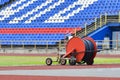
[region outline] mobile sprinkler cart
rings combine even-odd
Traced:
[[[85,64],[90,65],[92,65],[94,63],[94,59],[96,55],[97,51],[96,43],[95,42],[92,38],[88,37],[82,38],[82,39],[78,37],[74,37],[72,38],[67,42],[66,49],[66,53],[63,55],[59,55],[58,59],[57,60],[58,63],[62,65],[64,65],[68,62],[66,61],[69,60],[69,64],[72,65],[76,65],[76,63],[81,64],[87,63]],[[51,58],[47,58],[46,60],[46,64],[48,65],[52,65],[52,61],[53,62]]]

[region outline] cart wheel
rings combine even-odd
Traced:
[[[60,63],[61,65],[65,65],[67,61],[66,59],[60,59]]]
[[[86,65],[93,65],[94,61],[93,60],[85,62],[88,64]]]
[[[69,64],[72,65],[76,65],[76,60],[72,59],[69,59]]]
[[[46,64],[49,66],[52,65],[52,59],[51,58],[47,58],[46,60]]]

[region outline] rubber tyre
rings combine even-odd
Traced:
[[[94,61],[93,60],[91,61],[86,62],[88,66],[89,65],[93,65]]]
[[[60,59],[60,64],[62,65],[66,65],[67,60],[65,59]]]
[[[46,60],[46,64],[49,66],[52,65],[52,59],[51,58],[47,58]]]
[[[76,65],[76,60],[72,59],[69,59],[69,64],[72,65]]]

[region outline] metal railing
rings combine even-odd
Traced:
[[[34,44],[35,45],[29,46],[22,44],[24,45],[15,45],[17,46],[10,44],[12,45],[7,46],[9,45],[6,46],[0,45],[0,53],[15,53],[28,54],[26,53],[31,54],[46,54],[53,53],[58,54],[56,53],[65,54],[66,52],[66,47],[67,41],[66,40],[62,41],[58,41],[58,44],[53,46],[51,45],[45,44],[47,45],[42,46]],[[107,50],[105,49],[112,50],[120,50],[120,40],[96,40],[97,48],[101,50]]]
[[[64,48],[65,51],[65,46],[67,42],[67,40],[60,41],[52,40],[51,41],[47,40],[48,41],[44,40],[39,40],[41,41],[36,40],[32,41],[18,40],[19,41],[15,40],[17,41],[13,40],[14,41],[8,40],[6,41],[2,40],[4,41],[0,41],[0,53],[59,53],[60,50],[61,52]],[[31,45],[27,45],[23,43],[26,43],[27,41],[28,43],[30,42],[33,44]],[[55,43],[55,45],[51,45],[47,43],[52,43],[50,42]],[[5,42],[6,44],[6,42],[10,44],[3,45],[2,43]],[[43,45],[38,44],[40,45],[36,44],[39,42],[40,43],[44,43],[44,45]],[[19,42],[20,44],[21,45],[18,44],[14,44],[18,42]]]
[[[102,50],[107,49],[114,49],[112,50],[116,49],[116,50],[120,49],[120,40],[96,40],[96,42],[98,49],[104,49]]]
[[[100,28],[104,25],[110,22],[120,22],[120,12],[119,10],[118,15],[107,15],[107,13],[100,15],[100,17],[99,18],[95,18],[94,21],[95,22],[93,22],[89,25],[88,26],[86,22],[85,25],[85,27],[81,30],[76,32],[76,34],[75,32],[76,36],[81,37],[88,36],[86,35],[98,29],[99,28]]]

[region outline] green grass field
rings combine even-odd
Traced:
[[[45,65],[45,60],[47,57],[33,56],[0,56],[0,66],[25,66],[40,65]],[[95,57],[94,64],[120,64],[120,58],[96,58]],[[56,57],[52,57],[53,60],[56,60]],[[53,64],[58,64],[54,62]]]

